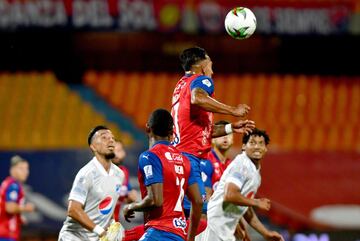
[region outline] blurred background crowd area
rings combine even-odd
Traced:
[[[132,185],[137,188],[136,170],[138,154],[148,148],[144,126],[150,111],[160,107],[169,109],[173,88],[183,73],[178,58],[179,53],[187,47],[200,46],[206,49],[214,63],[215,96],[219,100],[230,105],[245,103],[252,108],[248,118],[255,120],[258,127],[267,130],[271,138],[268,155],[264,161],[262,169],[262,185],[257,196],[271,198],[273,206],[270,212],[260,214],[263,221],[283,233],[287,241],[360,241],[360,102],[360,0],[217,0],[24,0],[20,1],[0,0],[0,141],[0,181],[8,175],[10,157],[17,153],[29,160],[31,173],[26,186],[28,199],[36,204],[37,212],[28,217],[29,223],[24,229],[23,240],[55,240],[66,214],[67,196],[76,172],[92,157],[86,142],[88,131],[97,124],[105,124],[123,141],[128,154],[124,164],[130,169]],[[235,6],[244,6],[252,9],[257,18],[257,31],[247,40],[235,40],[226,34],[223,24],[226,13]],[[240,136],[235,136],[235,143],[230,153],[231,158],[241,151]],[[229,116],[215,115],[216,120],[237,120]],[[142,222],[139,215],[137,223]]]

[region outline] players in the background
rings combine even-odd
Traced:
[[[262,160],[267,151],[267,146],[269,142],[269,137],[265,131],[254,129],[251,133],[243,136],[243,152],[232,161],[223,174],[217,187],[209,201],[207,215],[208,221],[208,225],[202,237],[201,241],[236,241],[234,233],[239,222],[242,217],[258,232],[267,240],[280,241],[284,241],[283,237],[278,233],[274,231],[270,231],[260,222],[255,213],[253,208],[255,207],[266,211],[270,209],[270,200],[265,198],[257,199],[253,199],[261,183],[260,170]]]
[[[25,197],[22,185],[27,179],[29,174],[29,166],[28,161],[24,159],[17,155],[11,158],[10,165],[10,176],[5,179],[1,184],[0,189],[0,241],[16,241],[20,240],[22,219],[21,214],[26,212],[30,212],[34,211],[34,205],[31,203],[25,203]]]
[[[213,75],[212,62],[205,50],[199,47],[185,49],[181,54],[180,59],[185,74],[178,82],[175,87],[172,99],[172,108],[171,112],[175,123],[175,138],[174,142],[175,146],[189,158],[193,169],[197,176],[197,181],[204,200],[206,198],[204,185],[201,178],[200,169],[200,163],[201,159],[206,159],[211,147],[211,138],[222,136],[233,132],[244,133],[249,133],[254,126],[254,122],[246,120],[224,125],[213,125],[213,113],[220,113],[240,117],[244,117],[250,109],[247,105],[243,104],[236,106],[229,106],[214,99],[214,84],[211,76]],[[189,214],[190,206],[189,202],[185,198],[184,207]],[[206,212],[206,205],[204,205],[203,212]]]
[[[124,148],[123,144],[120,140],[116,140],[114,152],[115,156],[112,161],[115,164],[122,170],[125,176],[125,178],[121,187],[120,191],[120,195],[119,199],[118,199],[115,207],[114,216],[115,221],[119,221],[119,216],[121,208],[121,206],[123,202],[127,203],[131,203],[137,200],[137,198],[138,194],[136,190],[132,189],[132,187],[129,180],[129,172],[127,168],[123,165],[124,160],[126,156],[126,152]]]
[[[144,218],[146,230],[143,236],[140,240],[144,241],[171,240],[194,240],[201,214],[202,201],[196,181],[194,178],[189,160],[170,144],[173,134],[173,120],[169,112],[163,109],[156,109],[150,116],[146,129],[149,136],[149,145],[150,149],[141,154],[139,158],[139,180],[142,198],[140,202],[130,204],[124,208],[124,215],[126,219],[134,217],[134,212],[139,211],[144,212]],[[188,228],[182,204],[185,192],[191,201],[192,207],[190,227]]]
[[[201,172],[205,187],[208,198],[212,195],[213,191],[216,187],[224,171],[231,161],[227,156],[229,151],[233,144],[233,135],[231,132],[230,134],[212,139],[212,148],[208,155],[207,159],[201,161]],[[215,123],[215,125],[224,125],[229,124],[229,122],[221,120]]]
[[[111,161],[115,156],[114,152],[115,144],[115,140],[111,131],[106,126],[96,126],[89,134],[88,139],[88,143],[94,155],[93,159],[78,172],[74,181],[69,197],[68,212],[68,216],[65,221],[59,235],[59,241],[75,241],[86,240],[95,241],[106,234],[105,229],[109,226],[112,219],[116,202],[118,199],[121,185],[123,184],[124,176],[123,172],[115,165]]]

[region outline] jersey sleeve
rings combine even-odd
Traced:
[[[133,189],[131,184],[130,181],[128,181],[127,186],[128,191],[131,191]]]
[[[9,186],[6,191],[6,202],[17,202],[20,194],[20,188],[19,184],[14,182],[10,185]]]
[[[235,184],[241,190],[247,180],[248,176],[248,170],[246,166],[240,166],[233,165],[229,171],[229,175],[227,179],[226,178],[226,182],[230,182]]]
[[[76,176],[71,190],[69,196],[69,200],[73,200],[82,203],[80,204],[84,204],[86,200],[90,187],[92,184],[92,182],[90,178],[84,173],[80,171]]]
[[[212,188],[212,180],[213,170],[214,172],[213,167],[210,161],[208,160],[202,160],[200,163],[201,176],[204,183],[205,187]]]
[[[214,93],[214,85],[213,80],[209,77],[202,75],[192,81],[190,85],[190,89],[192,90],[196,88],[200,88],[207,92],[210,96],[211,95]]]
[[[150,152],[146,152],[142,154],[141,154],[139,158],[139,169],[141,173],[144,178],[144,182],[145,186],[148,186],[155,183],[163,183],[163,180],[162,165],[160,160],[154,153]]]

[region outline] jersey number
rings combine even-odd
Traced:
[[[180,130],[178,122],[178,118],[179,112],[178,114],[179,108],[179,103],[180,102],[176,103],[173,107],[172,113],[174,118],[175,135],[174,142],[173,140],[173,145],[175,145],[175,146],[180,143]]]
[[[176,177],[176,185],[179,186],[180,190],[180,191],[176,205],[174,209],[174,211],[179,211],[180,213],[183,209],[182,204],[184,196],[184,190],[185,178],[178,179],[180,178]]]

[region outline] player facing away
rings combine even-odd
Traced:
[[[134,217],[134,212],[139,211],[144,212],[145,230],[145,234],[138,240],[147,241],[170,240],[176,241],[187,240],[194,240],[201,214],[202,201],[196,181],[194,178],[189,160],[170,144],[170,141],[173,136],[173,120],[170,113],[166,110],[162,109],[156,109],[150,116],[146,128],[149,138],[149,143],[150,149],[141,154],[139,158],[138,168],[140,188],[142,197],[142,201],[130,204],[124,208],[124,215],[127,220]],[[192,204],[192,211],[190,217],[191,222],[188,228],[182,204],[185,193],[187,194]]]
[[[25,197],[22,185],[27,179],[29,174],[29,166],[28,161],[24,159],[17,155],[11,158],[10,165],[10,176],[5,179],[1,184],[0,189],[0,241],[15,241],[20,240],[22,219],[21,214],[26,212],[30,212],[34,211],[34,205],[31,203],[25,203]]]
[[[69,197],[68,212],[68,216],[65,221],[59,235],[58,241],[74,241],[87,240],[94,241],[107,234],[105,230],[109,225],[112,219],[116,201],[118,200],[120,189],[124,179],[124,173],[115,165],[111,161],[114,157],[115,140],[111,131],[106,126],[97,126],[89,132],[88,141],[90,148],[94,155],[93,159],[80,169],[75,178]]]
[[[126,166],[123,165],[124,160],[126,156],[126,152],[123,145],[122,141],[116,139],[114,151],[115,156],[112,162],[120,168],[123,172],[125,177],[122,185],[120,189],[120,196],[116,204],[114,214],[114,219],[115,221],[119,221],[119,217],[122,203],[130,203],[136,201],[137,199],[138,194],[136,190],[132,188],[132,187],[129,180],[129,171]]]
[[[201,179],[200,170],[200,163],[201,159],[206,159],[211,147],[211,138],[222,136],[233,132],[242,133],[249,133],[254,126],[254,122],[247,120],[224,125],[213,125],[213,113],[220,113],[240,117],[244,117],[250,109],[247,105],[241,104],[235,107],[226,105],[214,99],[214,84],[211,76],[213,75],[212,62],[205,50],[199,47],[193,47],[183,51],[180,56],[180,60],[185,74],[177,83],[172,96],[172,108],[171,113],[174,119],[175,129],[175,136],[174,145],[189,158],[193,169],[196,174],[198,183],[203,199],[206,199],[204,184]],[[184,207],[187,213],[190,211],[190,203],[185,198]],[[206,203],[202,211],[206,213]]]
[[[253,199],[260,185],[261,179],[260,172],[261,162],[267,150],[267,146],[269,142],[269,137],[265,131],[254,129],[251,133],[243,136],[243,152],[236,157],[225,170],[216,189],[209,201],[207,213],[208,224],[201,241],[236,241],[234,233],[238,224],[242,217],[258,232],[267,240],[280,241],[284,241],[283,237],[278,233],[274,231],[270,231],[260,222],[255,213],[253,207],[268,211],[270,208],[270,200],[265,198],[257,199]]]

